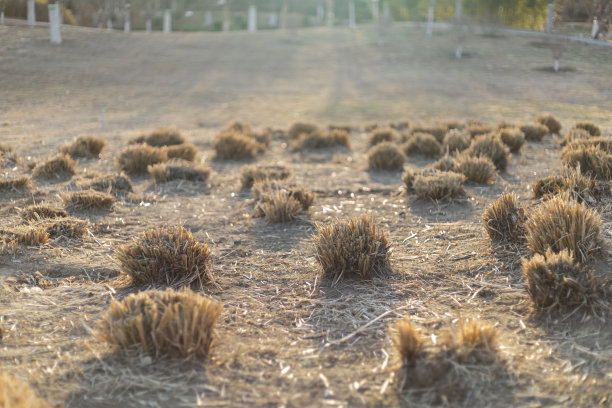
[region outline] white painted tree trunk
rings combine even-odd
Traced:
[[[435,5],[430,2],[428,10],[428,15],[427,30],[426,32],[429,37],[433,34],[433,26],[435,15]]]
[[[249,6],[248,15],[248,31],[251,32],[256,32],[257,30],[257,10],[255,5],[251,5]]]
[[[278,23],[278,17],[277,13],[273,12],[269,15],[268,24],[271,27],[277,27]]]
[[[457,21],[461,21],[462,19],[462,0],[456,0],[455,3],[455,17]]]
[[[593,39],[597,39],[597,38],[599,31],[599,24],[597,18],[594,18],[593,23],[591,35]]]
[[[60,27],[59,5],[57,4],[49,4],[48,7],[49,20],[50,32],[50,39],[51,43],[57,44],[61,44],[62,40],[61,36]]]
[[[113,23],[111,18],[109,17],[107,20],[107,30],[111,31],[113,28]]]
[[[317,20],[321,25],[324,21],[325,13],[324,7],[322,5],[318,5],[317,8]]]
[[[166,10],[164,11],[163,20],[163,32],[166,33],[170,33],[172,30],[172,19],[171,12],[170,10]]]
[[[555,72],[558,72],[559,70],[559,61],[558,59],[554,59],[554,63],[553,67]]]
[[[554,10],[555,6],[554,4],[554,0],[552,1],[549,0],[547,7],[547,29],[546,31],[550,33],[553,31],[554,15]]]
[[[463,49],[462,45],[458,45],[456,49],[456,51],[455,55],[456,59],[461,59],[462,57],[462,53]]]
[[[223,31],[225,32],[229,32],[230,30],[230,15],[229,4],[229,0],[225,0],[224,3],[224,10],[223,27]]]
[[[212,25],[213,23],[213,19],[212,12],[208,10],[205,13],[204,25],[207,26],[207,27]]]
[[[356,27],[355,14],[355,5],[354,0],[349,0],[348,8],[349,16],[349,26],[351,29],[355,29]]]
[[[126,6],[125,14],[124,27],[124,32],[126,33],[130,33],[131,31],[131,12],[129,6],[129,2]]]
[[[391,23],[391,19],[390,8],[388,0],[384,0],[383,3],[383,21],[386,26],[390,25]]]
[[[373,21],[374,25],[377,25],[379,22],[379,4],[378,0],[373,0],[372,5],[372,9]]]
[[[288,27],[288,20],[287,22],[288,16],[288,0],[284,0],[282,1],[281,10],[280,23],[281,29],[287,29]]]
[[[150,33],[152,30],[152,20],[149,18],[148,18],[145,23],[145,29],[147,33]]]
[[[27,3],[27,24],[30,26],[34,26],[36,25],[35,4],[35,0],[28,0]]]
[[[2,12],[4,11],[0,12],[0,25],[4,25],[5,21],[4,20],[4,12]]]
[[[327,25],[331,27],[334,23],[335,18],[334,11],[334,0],[327,0]]]

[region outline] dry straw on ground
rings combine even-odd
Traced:
[[[606,152],[595,146],[581,146],[571,145],[563,150],[561,154],[562,163],[566,166],[575,169],[579,168],[582,173],[591,176],[602,179],[608,179],[612,178],[612,154]]]
[[[509,150],[501,140],[499,136],[494,134],[486,134],[475,138],[472,142],[470,146],[466,151],[467,154],[474,157],[486,157],[490,159],[498,170],[505,170],[507,166],[510,153]]]
[[[36,178],[59,178],[63,179],[72,177],[76,172],[74,160],[67,154],[60,154],[49,159],[43,163],[35,166],[33,170],[33,176]]]
[[[241,171],[241,184],[243,189],[250,189],[256,181],[271,180],[285,180],[291,176],[291,171],[283,166],[249,166],[243,168]]]
[[[4,178],[0,179],[0,191],[5,190],[17,190],[29,188],[33,186],[30,176],[23,176],[19,177],[14,177]]]
[[[460,154],[456,159],[457,171],[461,173],[470,181],[481,184],[491,184],[495,179],[497,174],[495,166],[491,160],[487,157],[474,157],[467,154]]]
[[[517,197],[512,193],[503,195],[490,205],[483,214],[482,218],[485,229],[492,241],[499,242],[515,242],[523,239],[525,232],[524,226],[525,220],[525,210],[518,202]]]
[[[466,178],[461,174],[450,171],[434,171],[423,174],[416,174],[412,182],[412,190],[419,198],[433,200],[439,200],[456,197],[464,193],[463,184]]]
[[[451,129],[445,136],[442,145],[446,148],[451,152],[462,151],[468,148],[470,144],[470,138],[459,130],[457,129]]]
[[[303,149],[318,149],[336,147],[338,146],[350,148],[350,140],[349,135],[346,131],[337,129],[335,130],[319,130],[314,132],[301,134],[297,140],[294,149],[298,150]]]
[[[368,153],[368,165],[370,169],[377,170],[383,170],[394,171],[401,170],[406,159],[404,154],[402,152],[395,144],[387,142],[383,142],[371,148]]]
[[[562,126],[558,118],[553,115],[548,113],[545,113],[538,116],[536,120],[539,124],[546,126],[550,134],[559,134],[561,130]]]
[[[589,262],[590,257],[599,251],[601,245],[599,236],[602,226],[601,218],[596,212],[588,208],[583,204],[571,199],[567,194],[562,194],[542,203],[529,213],[525,226],[526,232],[526,239],[529,247],[534,253],[544,254],[551,250],[556,253],[566,250],[570,251],[578,262]]]
[[[548,198],[567,191],[571,197],[580,202],[584,202],[591,205],[596,203],[605,195],[609,193],[610,187],[609,182],[605,181],[596,181],[572,169],[568,169],[561,175],[551,175],[537,180],[531,185],[535,198]]]
[[[67,194],[62,198],[67,208],[70,208],[82,210],[107,209],[111,208],[114,202],[114,196],[106,193],[94,190],[88,190],[84,191],[72,192]]]
[[[154,179],[156,183],[161,183],[173,180],[184,180],[204,182],[208,180],[212,170],[207,165],[195,165],[188,161],[176,159],[172,159],[167,162],[157,164],[148,167],[148,171]]]
[[[62,209],[53,207],[43,203],[31,205],[19,211],[21,218],[27,221],[44,219],[51,218],[55,218],[66,217],[67,215],[66,211]]]
[[[102,150],[106,145],[106,141],[100,137],[87,135],[79,137],[71,144],[62,146],[60,148],[60,152],[69,155],[74,158],[86,157],[93,158],[98,158]]]
[[[13,227],[0,227],[0,253],[4,253],[9,252],[13,253],[19,244],[29,246],[39,246],[49,242],[50,238],[49,234],[43,226],[30,224],[28,225],[21,225]]]
[[[223,131],[213,141],[213,147],[216,153],[216,159],[222,159],[239,160],[252,158],[265,149],[265,146],[252,137],[235,131]]]
[[[129,142],[132,144],[140,144],[145,143],[151,146],[156,147],[170,146],[175,145],[179,145],[185,143],[185,138],[177,129],[171,128],[159,128],[147,135],[141,135]]]
[[[573,313],[580,309],[596,313],[610,308],[605,301],[606,293],[612,282],[609,278],[597,277],[594,271],[576,262],[572,253],[566,250],[556,253],[549,250],[545,255],[536,254],[530,259],[523,259],[522,272],[526,280],[526,288],[531,300],[534,314],[551,316],[566,313]]]
[[[406,155],[419,154],[427,156],[434,156],[438,155],[442,153],[442,148],[440,144],[434,136],[430,134],[424,133],[415,133],[409,138],[403,146],[403,150]]]
[[[601,136],[601,129],[596,125],[590,122],[578,122],[580,123],[576,123],[574,127],[578,129],[582,129],[588,132],[591,136],[596,137]]]
[[[499,135],[502,141],[510,150],[510,152],[515,153],[519,152],[521,148],[525,142],[525,137],[523,133],[520,129],[515,127],[516,128],[504,128],[499,130]]]
[[[302,122],[296,122],[289,128],[288,133],[290,140],[296,140],[303,134],[309,134],[314,132],[318,130],[318,126],[312,123]]]
[[[165,148],[168,159],[180,159],[192,162],[194,161],[197,154],[198,150],[196,146],[190,143],[184,143],[179,145],[169,146]]]
[[[123,172],[118,174],[112,174],[96,177],[81,185],[81,189],[91,189],[104,192],[115,195],[124,195],[133,191],[133,186],[130,178]]]
[[[373,146],[383,142],[394,142],[398,141],[400,137],[397,131],[391,128],[378,128],[373,130],[370,134],[368,138],[368,142],[370,146]]]
[[[45,219],[38,221],[32,221],[31,225],[32,225],[44,228],[51,238],[55,239],[62,238],[70,239],[83,237],[88,230],[89,225],[88,221],[72,217],[59,217],[55,218]]]
[[[549,134],[549,130],[546,126],[539,124],[527,124],[520,127],[520,130],[524,133],[526,141],[541,141],[545,136]]]
[[[106,313],[103,314],[94,335],[97,340],[105,342],[119,350],[144,352],[157,357],[163,356],[188,358],[193,357],[202,358],[208,356],[214,336],[214,327],[223,307],[220,303],[189,290],[176,291],[169,288],[164,291],[151,290],[129,295],[121,301],[113,301]]]
[[[173,287],[185,286],[197,283],[201,286],[212,280],[210,261],[211,253],[206,243],[203,244],[194,239],[190,231],[181,226],[148,229],[139,237],[131,242],[116,249],[115,256],[120,266],[122,274],[126,275],[131,278],[134,284],[140,284],[165,285]]]
[[[0,166],[5,167],[11,166],[12,167],[16,165],[21,163],[21,158],[19,154],[13,146],[4,145],[0,145]]]
[[[139,173],[143,173],[147,171],[148,166],[167,161],[168,157],[165,150],[158,147],[154,147],[147,144],[139,144],[128,146],[121,151],[117,162],[124,171],[131,174]]]
[[[22,381],[10,376],[6,372],[1,374],[0,375],[0,407],[5,408],[50,408],[51,406],[44,400],[38,397],[35,391],[31,388],[27,382]]]
[[[360,217],[347,220],[340,220],[325,224],[317,224],[317,233],[313,238],[315,255],[322,268],[323,275],[331,280],[332,285],[344,278],[368,279],[374,276],[381,275],[390,270],[389,259],[391,249],[387,234],[377,225],[374,219],[364,215]]]

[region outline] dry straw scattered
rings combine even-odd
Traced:
[[[301,134],[297,140],[295,148],[296,150],[303,149],[316,149],[336,147],[338,146],[350,148],[350,138],[348,133],[343,130],[335,129],[337,130],[319,130],[314,132]]]
[[[466,178],[461,174],[450,171],[434,171],[430,172],[416,174],[412,182],[412,190],[419,198],[433,200],[439,200],[451,198],[464,194],[463,185]]]
[[[121,151],[117,161],[121,168],[121,169],[130,174],[145,173],[147,170],[148,166],[167,161],[168,158],[166,150],[158,147],[154,147],[147,144],[139,144],[128,146]]]
[[[154,179],[156,184],[174,180],[185,180],[203,182],[208,180],[212,170],[207,165],[195,165],[188,161],[176,159],[172,159],[167,162],[157,164],[148,167],[148,171]]]
[[[475,157],[465,154],[461,154],[455,159],[457,168],[457,171],[465,176],[467,180],[480,184],[491,184],[495,179],[497,174],[495,166],[491,160],[487,157]]]
[[[317,224],[317,233],[313,238],[315,255],[322,268],[323,275],[331,280],[333,286],[342,279],[352,277],[360,279],[368,279],[374,276],[381,275],[390,270],[389,259],[391,249],[387,234],[382,230],[372,218],[364,216],[347,220],[340,220],[325,224]]]
[[[404,154],[402,152],[395,144],[387,142],[383,142],[371,148],[368,153],[368,165],[370,169],[377,170],[383,170],[394,171],[401,170],[406,159]]]
[[[24,208],[19,211],[21,218],[27,221],[34,220],[38,220],[51,218],[55,218],[66,217],[67,215],[66,211],[63,209],[53,207],[43,203],[31,205]]]
[[[409,138],[403,146],[404,153],[407,155],[420,154],[427,156],[434,156],[438,155],[442,153],[442,148],[440,144],[436,138],[432,135],[427,133],[415,133]]]
[[[308,134],[316,132],[318,129],[317,125],[312,123],[302,122],[299,122],[292,124],[288,131],[289,138],[292,140],[296,140],[303,134]]]
[[[524,225],[525,223],[525,210],[518,202],[517,197],[512,193],[503,195],[490,205],[483,214],[482,218],[485,229],[492,241],[497,242],[516,242],[524,239],[525,231]]]
[[[114,202],[114,196],[106,193],[94,190],[88,190],[84,191],[72,192],[67,194],[62,198],[67,208],[82,210],[109,209],[111,208]]]
[[[213,141],[213,147],[216,153],[216,159],[239,160],[252,158],[265,149],[265,146],[252,137],[236,131],[223,131]]]
[[[545,136],[549,134],[549,129],[545,126],[541,124],[527,124],[520,127],[520,130],[524,133],[526,141],[541,141]]]
[[[602,226],[601,218],[596,212],[588,208],[583,204],[571,199],[566,193],[543,202],[530,213],[525,223],[526,237],[529,249],[538,254],[545,254],[551,249],[555,254],[565,250],[570,251],[576,260],[584,263],[589,261],[590,257],[599,251],[601,245],[599,236]]]
[[[472,142],[470,146],[466,151],[467,154],[474,157],[485,157],[490,159],[498,170],[505,170],[507,166],[510,154],[509,150],[501,140],[499,136],[494,134],[487,134],[476,137]]]
[[[33,176],[36,178],[44,178],[48,179],[53,178],[59,178],[63,179],[72,177],[76,172],[74,160],[67,154],[60,154],[49,159],[43,163],[35,166],[33,170]]]
[[[462,151],[468,148],[471,142],[468,136],[457,129],[451,129],[445,136],[442,145],[446,148],[451,152]]]
[[[141,135],[131,141],[130,140],[130,144],[140,144],[145,143],[150,146],[157,147],[170,146],[175,145],[179,145],[185,143],[185,138],[177,129],[171,128],[159,128],[147,135]]]
[[[51,406],[44,400],[38,397],[35,391],[26,383],[8,375],[9,374],[5,372],[0,375],[0,407],[5,408],[50,408]]]
[[[20,177],[11,177],[0,179],[0,191],[5,190],[17,190],[30,188],[33,184],[30,176],[22,176]]]
[[[581,173],[602,179],[608,179],[612,178],[612,154],[605,151],[594,145],[588,146],[581,146],[572,144],[564,149],[561,154],[562,163],[569,168],[580,169]]]
[[[49,242],[50,236],[46,229],[43,226],[30,224],[28,225],[21,225],[13,227],[0,227],[0,253],[14,253],[16,248],[18,245],[35,246],[39,246]]]
[[[548,133],[553,134],[560,134],[562,126],[558,118],[553,115],[548,113],[544,113],[537,117],[536,122],[548,128]]]
[[[133,191],[133,186],[130,178],[123,172],[118,174],[112,174],[96,177],[80,186],[83,190],[91,189],[104,192],[118,196],[127,194]]]
[[[116,249],[115,256],[120,266],[122,273],[132,279],[133,284],[167,285],[173,287],[185,286],[197,283],[201,286],[205,283],[212,281],[210,258],[211,253],[206,243],[203,244],[194,239],[190,231],[181,226],[147,229],[142,235],[131,242]]]
[[[535,315],[541,315],[552,316],[567,313],[572,314],[578,310],[583,310],[594,313],[609,309],[609,306],[605,300],[608,289],[612,283],[609,278],[597,277],[594,271],[576,262],[572,253],[566,250],[556,253],[549,250],[545,255],[536,254],[530,259],[523,259],[522,272],[526,280],[526,289],[531,299],[532,308]]]
[[[192,357],[202,358],[208,355],[213,341],[215,324],[223,309],[220,303],[189,290],[176,291],[169,288],[164,291],[151,290],[129,295],[121,301],[112,301],[110,307],[102,316],[94,335],[97,340],[108,344],[119,350],[143,352],[157,357],[162,356],[187,358]]]
[[[378,128],[373,130],[370,134],[368,138],[368,142],[370,146],[374,146],[380,143],[385,142],[394,142],[398,141],[400,137],[396,130],[392,128]]]
[[[283,166],[246,166],[241,171],[241,183],[243,189],[250,189],[256,181],[271,180],[285,180],[291,176],[291,171]]]
[[[165,148],[168,159],[180,159],[192,162],[194,161],[197,154],[198,150],[196,146],[190,143],[178,144],[180,145],[169,146]]]
[[[514,127],[515,128],[504,128],[499,130],[499,135],[502,141],[510,150],[510,152],[515,153],[519,152],[521,148],[525,142],[525,137],[522,131],[518,128]]]
[[[79,137],[72,143],[68,145],[64,145],[60,147],[60,153],[67,154],[74,158],[79,158],[83,157],[88,158],[97,158],[106,145],[106,141],[100,137],[87,135]]]

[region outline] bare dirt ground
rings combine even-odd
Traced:
[[[352,132],[352,150],[293,152],[279,139],[251,164],[281,163],[293,170],[293,180],[318,194],[306,220],[277,226],[252,217],[252,195],[240,189],[240,170],[244,162],[212,161],[211,139],[229,120],[244,120],[256,127],[271,125],[285,128],[297,120],[361,125],[371,121],[458,119],[529,122],[544,110],[560,117],[566,130],[578,119],[599,123],[608,135],[612,129],[612,54],[609,50],[568,44],[561,60],[563,73],[551,73],[552,53],[528,38],[469,35],[465,40],[466,57],[455,61],[456,32],[440,32],[429,38],[417,30],[396,26],[384,33],[385,45],[380,48],[371,30],[312,30],[289,33],[173,34],[124,34],[66,28],[62,47],[50,47],[46,30],[0,26],[0,143],[16,146],[25,159],[41,160],[77,136],[90,133],[103,136],[109,141],[99,160],[80,160],[75,178],[64,182],[38,182],[31,191],[2,193],[0,211],[3,226],[20,222],[16,209],[40,201],[61,206],[60,193],[73,190],[90,174],[117,172],[114,159],[130,138],[159,126],[176,125],[200,150],[197,161],[210,163],[214,171],[210,184],[171,182],[156,186],[149,177],[132,178],[141,201],[118,201],[110,212],[72,214],[91,221],[90,234],[83,240],[59,240],[38,248],[23,248],[15,255],[0,255],[1,369],[26,380],[51,403],[71,407],[144,406],[421,406],[420,396],[398,393],[394,387],[395,357],[388,332],[389,325],[406,314],[429,333],[453,326],[460,317],[478,317],[498,327],[503,374],[483,373],[477,387],[467,391],[463,402],[447,402],[452,406],[609,406],[612,400],[612,331],[609,322],[580,316],[549,322],[532,319],[520,269],[520,251],[493,249],[482,227],[481,213],[501,193],[515,191],[526,206],[536,205],[529,184],[560,169],[558,140],[548,137],[542,143],[527,143],[492,186],[467,185],[464,200],[434,203],[403,194],[400,173],[367,172],[365,132]],[[208,361],[184,361],[117,355],[92,340],[89,331],[114,297],[118,299],[139,289],[112,285],[120,270],[113,260],[113,248],[153,226],[182,223],[212,247],[217,284],[204,291],[225,304],[212,352]],[[333,288],[321,280],[311,241],[315,222],[323,222],[371,212],[389,233],[393,246],[391,277],[362,283],[348,282]],[[595,262],[599,272],[609,273],[610,254],[605,250]],[[603,206],[604,241],[610,243],[612,216]],[[39,289],[36,272],[60,285]],[[406,167],[423,167],[433,160],[410,158]],[[104,106],[106,128],[100,129],[100,105]],[[4,172],[28,174],[26,165]]]

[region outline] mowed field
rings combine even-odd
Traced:
[[[383,32],[383,46],[369,28],[221,34],[126,34],[84,29],[64,29],[62,46],[49,46],[47,29],[0,26],[0,145],[14,147],[22,161],[2,168],[2,179],[32,174],[28,164],[41,163],[77,137],[89,134],[103,137],[108,142],[98,158],[79,158],[73,177],[37,179],[31,188],[0,190],[0,215],[2,230],[24,224],[19,210],[35,203],[51,204],[88,223],[84,236],[73,239],[62,233],[42,246],[21,245],[0,255],[0,370],[25,381],[52,405],[69,407],[362,406],[609,406],[612,402],[612,330],[609,313],[590,314],[582,310],[550,318],[534,317],[520,262],[533,254],[524,244],[493,245],[482,225],[482,214],[501,194],[514,192],[527,210],[539,207],[530,185],[541,177],[561,173],[561,138],[578,120],[596,123],[608,138],[612,132],[612,52],[608,49],[564,43],[560,74],[552,73],[552,53],[543,42],[521,37],[467,34],[463,40],[465,59],[453,58],[460,34],[447,30],[426,38],[423,30],[397,25]],[[121,353],[91,337],[101,316],[113,302],[149,287],[125,284],[116,256],[118,247],[141,235],[146,229],[182,224],[211,249],[213,283],[197,289],[223,304],[212,348],[207,359],[152,358],[140,353]],[[456,121],[531,123],[544,111],[561,118],[562,132],[526,143],[491,184],[464,183],[464,194],[452,200],[426,201],[405,190],[401,171],[368,170],[368,134],[363,127],[370,123]],[[134,193],[116,197],[110,210],[85,210],[67,206],[63,198],[99,176],[121,172],[116,159],[132,138],[163,126],[174,126],[199,149],[195,161],[213,170],[205,182],[178,180],[157,184],[147,173],[130,175]],[[391,341],[390,328],[407,314],[433,349],[446,330],[455,332],[462,319],[479,319],[495,327],[499,335],[494,364],[452,364],[453,378],[419,387],[401,383],[401,363]],[[318,226],[368,213],[389,236],[391,273],[366,280],[344,280],[335,285],[323,276],[313,246]],[[349,148],[297,149],[283,132],[276,132],[265,150],[250,160],[216,160],[212,140],[230,121],[245,121],[257,130],[267,126],[286,130],[296,121],[353,126]],[[243,166],[284,165],[292,174],[289,181],[317,194],[311,208],[291,223],[273,223],[254,216],[254,194],[240,185]],[[604,195],[593,207],[601,217],[600,250],[588,260],[598,276],[610,276],[612,221],[608,197]],[[403,167],[419,171],[441,158],[410,155]]]

